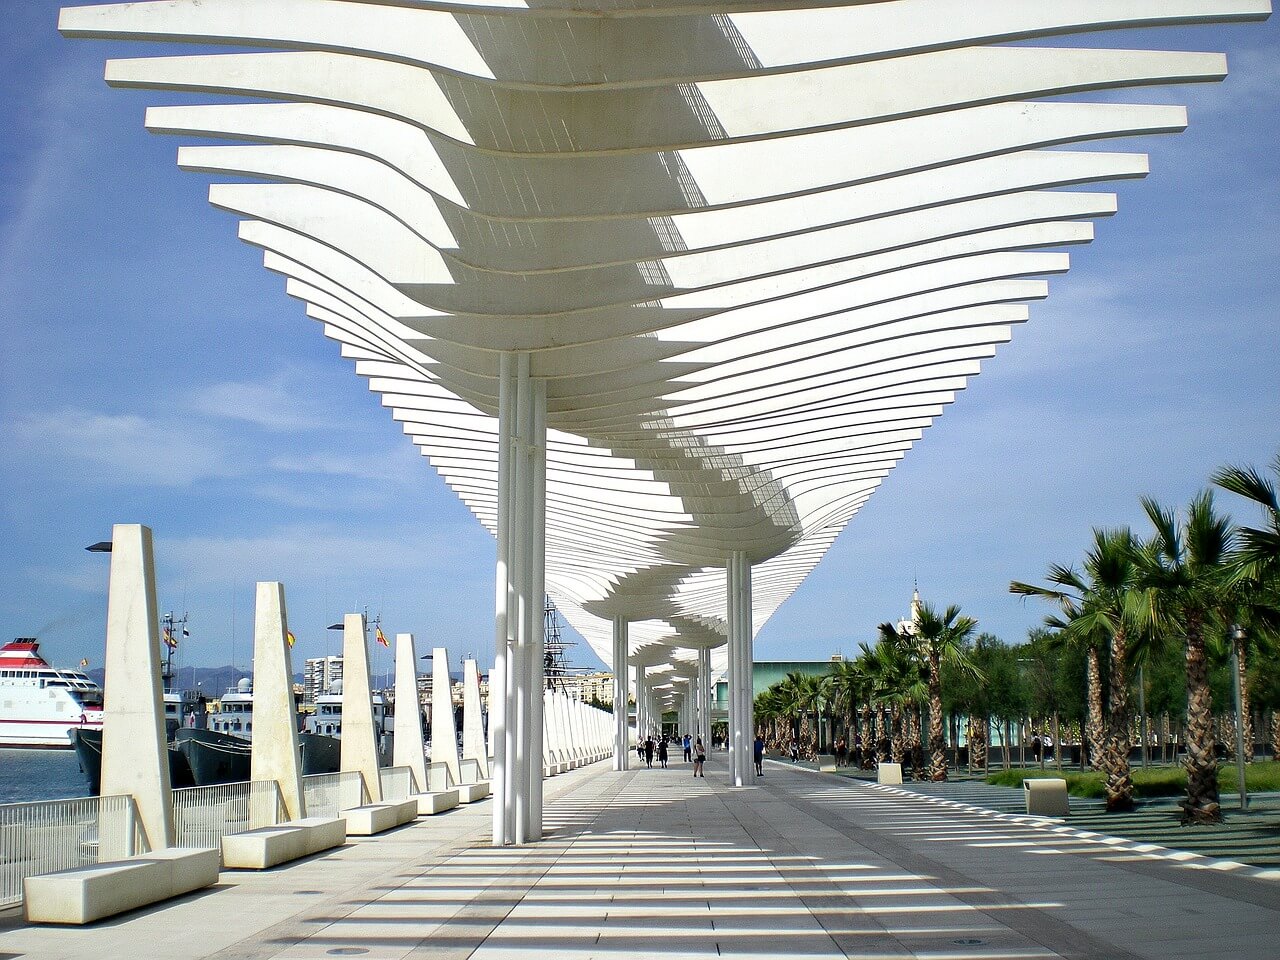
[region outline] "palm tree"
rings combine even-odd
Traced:
[[[1270,465],[1277,481],[1270,480],[1253,468],[1234,466],[1222,468],[1212,478],[1215,484],[1250,501],[1261,509],[1263,515],[1261,527],[1243,527],[1239,529],[1237,548],[1231,561],[1233,577],[1257,601],[1269,606],[1275,606],[1280,588],[1280,496],[1277,492],[1277,483],[1280,479],[1280,453]],[[1256,629],[1246,629],[1242,637],[1233,638],[1241,679],[1241,720],[1246,762],[1253,759],[1252,715],[1248,666],[1250,640],[1255,640],[1259,625],[1266,632],[1274,632],[1273,623],[1251,624]]]
[[[918,656],[919,648],[910,634],[900,634],[894,625],[880,624],[880,638],[868,654],[868,664],[873,676],[874,697],[882,707],[887,706],[890,719],[889,737],[891,745],[890,760],[902,764],[904,756],[903,723],[903,710],[925,699],[926,689]]]
[[[1187,691],[1186,744],[1187,795],[1182,803],[1184,823],[1215,823],[1223,820],[1219,804],[1211,696],[1206,653],[1206,635],[1222,623],[1222,613],[1230,608],[1233,598],[1230,561],[1236,531],[1229,519],[1216,513],[1211,492],[1205,491],[1194,498],[1182,519],[1150,498],[1143,498],[1142,505],[1154,529],[1154,535],[1136,553],[1138,585],[1141,589],[1141,604],[1134,608],[1152,630],[1180,634],[1184,640]]]
[[[941,672],[943,664],[981,679],[981,675],[968,653],[968,646],[978,623],[973,617],[961,616],[958,605],[950,605],[940,616],[928,603],[920,603],[913,627],[912,638],[924,661],[930,715],[928,738],[929,762],[928,778],[938,783],[947,779],[947,768],[943,733]]]
[[[842,660],[834,663],[830,681],[831,707],[845,718],[851,747],[862,738],[859,729],[859,708],[866,698],[869,682],[864,663],[860,660]]]
[[[1086,552],[1082,576],[1069,567],[1052,566],[1048,578],[1050,582],[1067,590],[1055,590],[1017,582],[1010,583],[1010,591],[1024,596],[1037,596],[1057,602],[1067,618],[1048,617],[1046,623],[1062,632],[1064,639],[1075,640],[1092,650],[1103,637],[1108,644],[1108,707],[1101,761],[1106,777],[1106,807],[1109,812],[1133,810],[1133,787],[1129,761],[1130,743],[1128,710],[1130,646],[1135,633],[1131,626],[1135,572],[1135,543],[1129,530],[1094,530],[1094,545]],[[1096,665],[1090,662],[1090,682]],[[1093,714],[1093,696],[1089,711]]]

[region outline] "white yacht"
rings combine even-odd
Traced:
[[[305,733],[340,739],[342,727],[342,680],[335,680],[327,692],[316,697],[314,713],[305,719]],[[390,763],[393,739],[393,719],[381,694],[374,691],[372,695],[373,716],[381,764],[385,765]]]
[[[69,733],[75,729],[101,731],[103,693],[101,688],[82,671],[56,669],[40,656],[38,642],[31,638],[18,638],[0,648],[0,747],[21,747],[51,749],[70,749]]]

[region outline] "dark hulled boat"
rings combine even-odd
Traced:
[[[67,732],[81,770],[87,779],[91,797],[100,795],[102,751],[102,732],[100,728],[73,728]],[[186,758],[173,742],[167,744],[171,788],[194,786],[195,782]]]

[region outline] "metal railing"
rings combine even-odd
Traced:
[[[406,800],[412,795],[417,792],[415,779],[412,769],[406,766],[381,768],[379,772],[381,791],[383,799],[389,801],[401,801]]]
[[[357,771],[340,772],[303,776],[303,785],[307,816],[336,817],[342,811],[368,803],[368,794],[362,774]]]
[[[95,864],[101,860],[129,856],[145,849],[133,799],[125,795],[0,805],[0,907],[21,902],[23,878]]]
[[[283,806],[278,785],[274,780],[241,782],[174,789],[172,795],[176,846],[219,849],[224,836],[279,823],[283,817]]]

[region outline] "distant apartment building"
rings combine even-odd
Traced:
[[[343,679],[343,658],[339,656],[328,656],[320,658],[310,658],[305,661],[303,677],[303,704],[314,704],[318,696],[326,692],[334,682]]]
[[[588,674],[568,676],[563,679],[565,693],[571,698],[585,702],[596,702],[611,705],[613,701],[613,674],[607,670]]]

